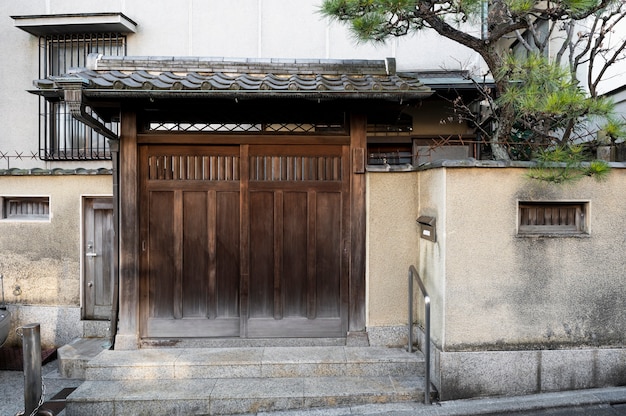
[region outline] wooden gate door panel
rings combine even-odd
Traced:
[[[240,260],[239,232],[240,226],[240,198],[238,174],[239,147],[176,146],[144,146],[139,154],[144,164],[142,172],[148,177],[142,199],[144,210],[142,233],[145,237],[145,256],[143,269],[148,292],[143,335],[149,337],[225,337],[238,336],[240,328],[239,308]]]
[[[111,314],[113,278],[113,240],[114,236],[113,219],[113,203],[111,198],[86,198],[84,205],[84,252],[83,313],[85,319],[109,319]]]
[[[347,278],[347,262],[343,250],[348,220],[346,155],[347,149],[341,146],[303,146],[299,147],[251,146],[249,150],[250,158],[250,181],[248,185],[249,233],[249,318],[247,322],[247,336],[252,337],[345,337],[347,305],[342,304]]]
[[[141,188],[142,289],[143,337],[341,337],[346,335],[348,317],[347,287],[348,283],[349,195],[348,145],[306,145],[272,146],[242,144],[234,146],[195,146],[141,145],[140,150],[142,183]]]

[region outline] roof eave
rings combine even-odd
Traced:
[[[408,101],[425,99],[433,94],[433,90],[426,88],[421,91],[409,90],[403,91],[280,91],[260,90],[256,91],[226,90],[122,90],[82,89],[84,97],[91,100],[106,99],[135,99],[139,98],[156,99],[240,99],[244,100],[259,99],[293,99],[316,100],[365,100]],[[29,92],[51,100],[61,99],[63,95],[63,89],[39,89],[37,90],[29,90]]]

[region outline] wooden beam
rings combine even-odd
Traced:
[[[365,331],[366,316],[365,311],[365,251],[366,221],[365,204],[366,176],[364,175],[365,169],[360,165],[365,162],[360,160],[358,155],[365,155],[367,143],[367,117],[362,114],[352,114],[350,119],[351,151],[352,156],[351,177],[351,205],[350,256],[349,307],[349,332]]]
[[[120,307],[118,330],[115,344],[117,349],[126,349],[139,348],[139,262],[137,261],[140,257],[139,246],[138,200],[137,177],[137,134],[136,113],[132,111],[122,111],[120,145],[120,234],[119,238],[120,246]]]

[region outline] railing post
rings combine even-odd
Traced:
[[[430,298],[424,285],[417,271],[413,265],[409,266],[408,276],[409,280],[408,285],[408,290],[409,294],[408,299],[408,315],[408,350],[410,354],[412,352],[413,334],[412,336],[413,320],[413,281],[416,276],[417,282],[424,299],[425,311],[424,320],[425,340],[423,348],[425,359],[425,396],[424,400],[425,404],[430,404]]]
[[[40,404],[42,389],[42,382],[40,330],[40,324],[36,323],[26,325],[21,327],[23,336],[24,378],[24,402],[25,408],[24,415],[28,416],[34,413]]]
[[[408,352],[412,354],[413,338],[412,330],[413,326],[413,274],[411,268],[409,268],[408,275],[408,290],[409,294],[408,299]]]

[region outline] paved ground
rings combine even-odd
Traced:
[[[24,410],[24,379],[23,372],[19,371],[0,371],[0,416],[13,416]],[[61,378],[58,371],[57,359],[42,367],[43,382],[45,390],[45,400],[49,399],[64,388],[69,387],[76,387],[80,385],[83,380],[74,380]]]
[[[328,408],[299,411],[290,411],[266,413],[260,413],[259,416],[369,416],[373,415],[394,416],[468,416],[472,415],[495,416],[503,415],[510,416],[626,416],[626,387],[609,388],[542,394],[525,396],[451,401],[426,406],[418,403],[408,403],[358,406],[345,408]],[[0,371],[0,416],[14,416],[23,410],[24,406],[23,390],[24,386],[23,372],[15,371]],[[42,373],[46,399],[50,398],[66,387],[77,387],[82,381],[61,378],[57,369],[57,360],[43,366]]]

